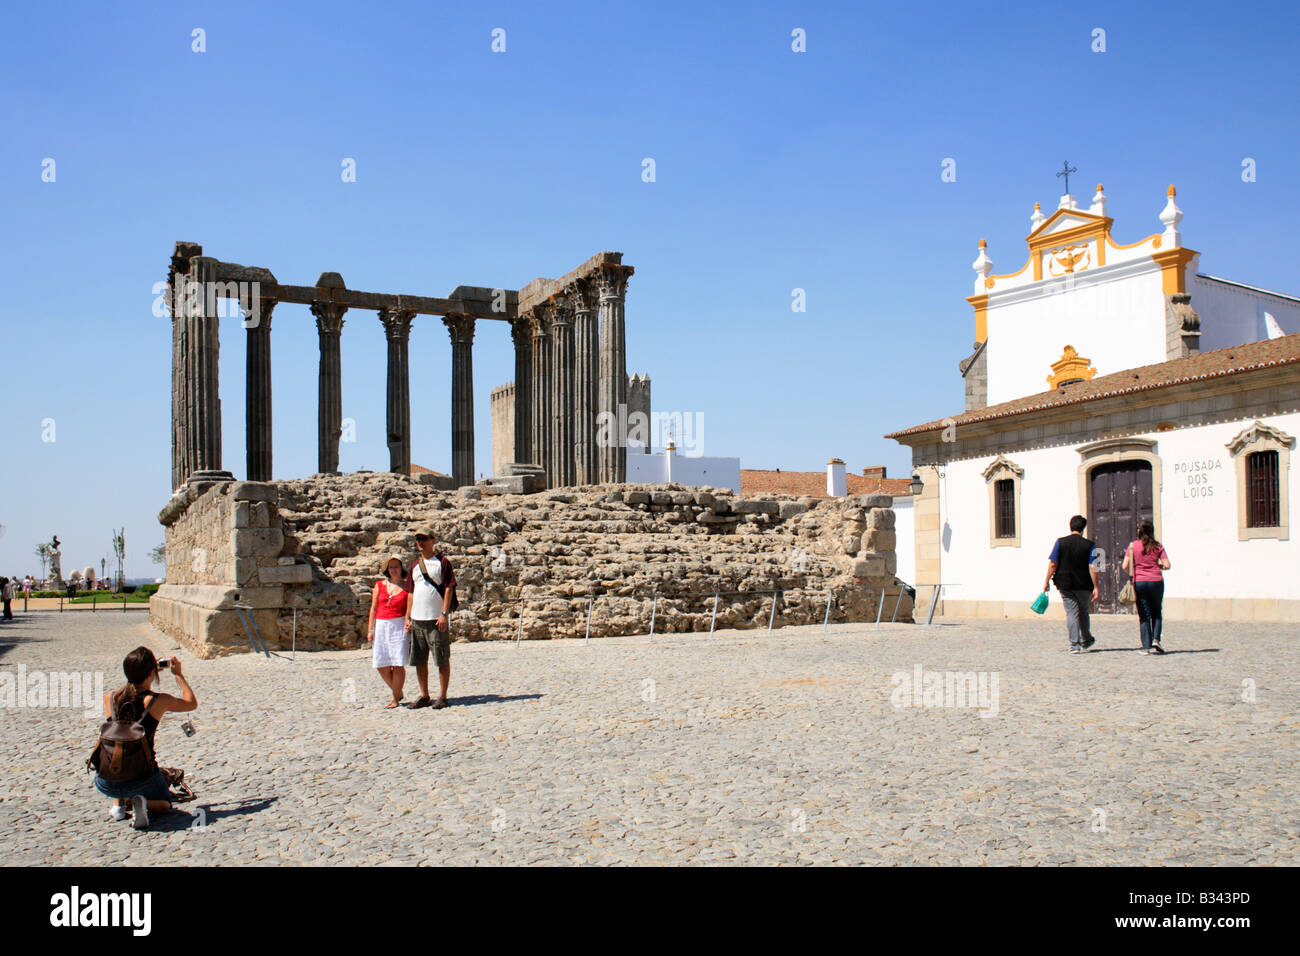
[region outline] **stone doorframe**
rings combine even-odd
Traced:
[[[1152,477],[1153,519],[1157,541],[1161,538],[1162,522],[1162,463],[1158,452],[1156,440],[1132,437],[1098,441],[1074,449],[1082,456],[1077,470],[1079,514],[1089,516],[1089,477],[1092,470],[1100,465],[1130,461],[1142,461],[1150,464]]]

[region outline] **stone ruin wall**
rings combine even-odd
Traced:
[[[354,648],[364,640],[370,595],[385,554],[414,555],[413,531],[431,527],[457,570],[461,606],[451,622],[456,640],[516,639],[523,599],[523,638],[584,637],[589,597],[595,599],[590,636],[646,634],[656,592],[655,633],[708,631],[715,589],[724,592],[718,603],[716,628],[767,627],[773,589],[784,589],[774,626],[823,623],[828,587],[836,590],[830,621],[874,621],[882,588],[887,591],[885,617],[892,615],[900,586],[895,571],[892,500],[884,495],[823,499],[770,495],[742,498],[725,491],[674,485],[587,486],[527,495],[486,495],[472,486],[452,493],[393,473],[360,473],[267,483],[225,481],[179,491],[159,517],[167,527],[167,581],[150,604],[153,623],[203,657],[250,649],[233,609],[236,600],[253,605],[262,636],[272,648],[290,646],[296,607],[298,648]],[[897,620],[911,621],[912,600],[904,593]]]

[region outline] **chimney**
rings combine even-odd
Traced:
[[[844,497],[847,493],[847,483],[845,462],[838,458],[833,458],[828,461],[827,474],[827,494],[832,497]]]
[[[886,479],[886,466],[874,466],[864,468],[862,473],[864,477],[883,480]]]

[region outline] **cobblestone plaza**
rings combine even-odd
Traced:
[[[1164,658],[1140,655],[1134,619],[1101,618],[1092,654],[1068,656],[1063,624],[1047,621],[795,628],[596,640],[455,643],[449,709],[383,711],[384,689],[363,650],[183,660],[199,700],[194,738],[184,737],[175,714],[163,720],[157,741],[161,764],[185,768],[200,798],[141,832],[111,821],[82,764],[102,717],[77,701],[39,700],[31,689],[52,672],[102,672],[105,690],[119,686],[122,655],[141,643],[168,654],[175,646],[136,613],[29,613],[0,629],[0,684],[9,684],[0,717],[2,864],[519,864],[1297,864],[1297,684],[1300,656],[1287,625],[1170,625]]]

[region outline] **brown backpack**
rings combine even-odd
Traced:
[[[141,722],[148,711],[143,697],[135,697],[132,702],[140,715],[132,721],[121,717],[126,701],[119,703],[114,719],[106,720],[101,726],[99,741],[86,762],[87,768],[95,771],[107,783],[126,783],[138,781],[152,776],[157,770],[156,760],[150,744],[147,731]]]

